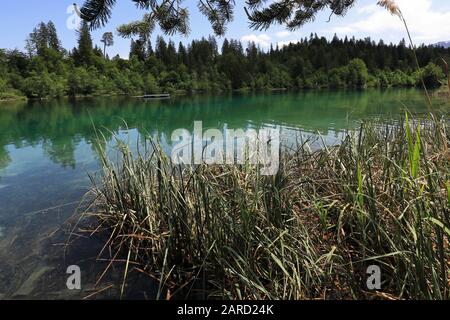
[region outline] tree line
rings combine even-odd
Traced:
[[[88,24],[84,22],[79,29],[77,47],[69,51],[62,47],[54,24],[50,22],[38,24],[26,41],[26,51],[0,49],[0,98],[24,97],[33,98],[46,98],[66,96],[117,95],[130,95],[146,93],[180,93],[246,91],[285,89],[291,90],[325,88],[406,87],[419,86],[422,77],[428,87],[438,87],[445,76],[441,61],[450,59],[450,49],[433,46],[421,46],[415,51],[422,70],[418,71],[415,67],[414,53],[403,40],[398,44],[386,44],[381,41],[377,43],[368,38],[360,40],[353,38],[340,39],[336,36],[331,40],[312,34],[296,43],[283,46],[272,46],[264,51],[254,43],[244,44],[237,40],[225,39],[220,47],[215,37],[203,38],[186,45],[157,37],[155,44],[145,38],[132,39],[128,60],[117,56],[110,58],[106,49],[114,44],[113,34],[107,31],[102,38],[100,46],[94,45]]]

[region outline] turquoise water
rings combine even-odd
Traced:
[[[67,239],[66,221],[74,212],[80,199],[88,191],[90,184],[88,174],[99,170],[98,157],[94,144],[97,138],[95,128],[100,129],[109,141],[116,134],[135,143],[140,135],[149,134],[161,141],[165,150],[170,151],[171,145],[170,138],[173,131],[179,128],[192,129],[194,121],[203,121],[203,128],[247,128],[278,127],[287,145],[300,135],[307,136],[321,135],[327,144],[336,144],[344,130],[358,127],[362,120],[377,118],[388,123],[400,117],[406,108],[418,117],[423,116],[428,112],[422,92],[414,90],[395,90],[389,91],[332,92],[328,91],[258,95],[219,96],[211,97],[203,96],[146,101],[138,99],[94,99],[74,101],[64,100],[27,103],[0,103],[0,298],[81,298],[91,294],[102,287],[94,288],[93,283],[98,278],[99,266],[93,259],[102,240],[89,239],[77,242],[68,250],[64,245]],[[70,263],[79,264],[90,271],[86,279],[87,284],[81,292],[69,292],[65,287],[65,268]],[[116,294],[113,289],[110,294],[113,298]],[[110,280],[114,284],[114,274]]]

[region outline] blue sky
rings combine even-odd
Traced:
[[[274,26],[265,32],[256,32],[249,29],[246,17],[243,10],[244,0],[236,0],[236,10],[235,19],[229,26],[226,37],[256,42],[263,48],[267,48],[271,43],[280,45],[298,40],[313,32],[321,36],[332,37],[335,32],[340,36],[354,36],[358,38],[370,37],[376,40],[382,39],[386,42],[399,42],[405,35],[402,25],[398,18],[394,17],[376,5],[377,0],[359,0],[354,8],[344,17],[334,17],[327,23],[329,12],[322,12],[314,22],[309,24],[294,32],[287,32],[282,26]],[[0,20],[0,48],[16,48],[23,49],[26,37],[39,22],[51,20],[55,23],[61,40],[65,48],[73,48],[76,44],[76,32],[67,27],[67,23],[74,14],[67,11],[75,0],[3,0],[1,5]],[[450,0],[398,0],[397,1],[410,25],[415,43],[431,43],[450,40]],[[141,18],[143,12],[135,7],[130,0],[119,0],[113,12],[112,18],[107,26],[93,33],[94,42],[98,45],[102,33],[106,31],[114,31],[118,25]],[[210,35],[212,31],[207,20],[197,11],[195,0],[184,0],[191,13],[191,34],[187,37],[173,36],[172,40],[186,42],[192,39]],[[115,46],[109,49],[110,55],[119,54],[126,58],[128,54],[130,40],[115,36]],[[160,30],[155,30],[154,36],[158,35]],[[75,1],[81,6],[83,1]]]

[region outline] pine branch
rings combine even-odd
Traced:
[[[344,15],[347,11],[357,0],[280,0],[273,2],[268,7],[262,7],[266,0],[248,0],[247,3],[248,7],[245,8],[250,23],[250,27],[257,30],[266,30],[273,24],[285,24],[289,30],[294,30],[302,26],[306,23],[313,21],[317,13],[327,8],[331,10],[331,15]]]
[[[306,23],[314,20],[318,12],[328,8],[332,11],[330,15],[344,15],[350,7],[352,7],[356,0],[275,0],[271,1],[265,0],[247,0],[244,8],[250,23],[250,27],[257,30],[266,30],[273,24],[284,24],[288,29],[293,30],[298,28]],[[137,34],[142,38],[145,33],[151,33],[157,22],[163,32],[169,35],[177,33],[184,35],[189,34],[189,12],[182,4],[184,0],[131,0],[140,9],[149,11],[141,21],[136,21],[119,27],[119,32],[122,36],[129,37]],[[224,35],[228,23],[233,20],[235,5],[235,0],[198,0],[198,7],[201,13],[207,17],[216,35]],[[111,16],[111,11],[117,0],[87,0],[81,10],[82,18],[90,23],[91,30],[105,25]]]
[[[145,14],[142,20],[133,22],[119,26],[117,30],[120,36],[127,38],[131,38],[134,36],[138,36],[142,39],[147,39],[154,29],[155,23],[154,17],[150,14]]]
[[[81,18],[90,23],[90,28],[95,29],[106,25],[111,16],[112,9],[116,3],[116,0],[87,0],[84,4],[80,11],[81,11]]]

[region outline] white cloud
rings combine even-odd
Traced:
[[[367,13],[371,14],[377,11],[379,7],[379,6],[375,4],[372,4],[368,5],[361,7],[357,9],[358,13],[361,14]]]
[[[405,18],[408,23],[413,39],[417,43],[433,43],[442,40],[450,40],[450,10],[437,10],[432,7],[432,0],[395,0],[401,9]],[[406,37],[404,26],[399,18],[391,15],[388,11],[374,4],[358,8],[358,20],[353,22],[338,24],[334,27],[323,31],[330,33],[336,33],[341,36],[346,35],[353,35],[361,37],[369,36],[373,38],[381,38],[389,40],[398,40]]]
[[[287,46],[290,44],[296,44],[300,42],[302,40],[289,40],[285,41],[281,41],[277,43],[278,47],[282,47]]]
[[[278,32],[274,35],[276,35],[276,37],[281,38],[285,38],[289,36],[290,34],[291,36],[291,32],[287,31],[280,31],[282,32]]]
[[[256,35],[254,34],[249,34],[251,35],[246,35],[241,38],[241,41],[244,42],[252,42],[262,47],[263,48],[267,48],[269,47],[271,42],[271,38],[269,35],[265,34]]]

